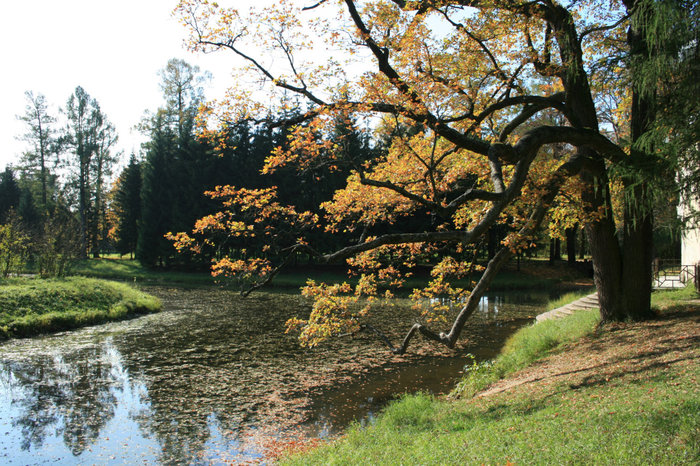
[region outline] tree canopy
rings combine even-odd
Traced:
[[[291,166],[302,171],[318,166],[351,168],[347,184],[317,210],[301,212],[283,204],[272,189],[257,191],[221,186],[210,195],[222,201],[222,212],[199,220],[193,234],[172,236],[178,248],[197,250],[207,244],[239,241],[256,236],[267,239],[262,248],[236,260],[223,250],[213,268],[217,274],[246,279],[253,288],[269,280],[279,269],[280,255],[304,252],[327,262],[346,260],[363,274],[356,288],[310,283],[305,292],[316,299],[310,318],[290,321],[307,344],[315,344],[330,336],[362,329],[367,306],[354,306],[360,299],[371,304],[381,284],[400,283],[402,270],[436,255],[430,286],[414,296],[450,296],[465,304],[445,332],[433,331],[431,325],[445,320],[441,306],[428,306],[424,321],[413,325],[400,346],[385,342],[396,352],[404,352],[415,332],[452,347],[493,277],[512,255],[526,248],[545,220],[568,227],[567,218],[583,223],[590,244],[603,321],[649,316],[653,187],[673,166],[660,148],[632,146],[655,120],[649,104],[655,94],[653,79],[643,94],[630,83],[640,78],[631,62],[650,58],[646,28],[652,19],[637,12],[654,1],[620,2],[585,1],[562,4],[555,1],[479,0],[323,0],[316,2],[277,1],[273,6],[245,12],[204,0],[182,0],[176,10],[191,32],[190,48],[201,51],[226,50],[236,55],[243,65],[227,97],[213,102],[199,115],[204,134],[215,140],[235,121],[252,120],[288,129],[287,140],[271,152],[262,171],[269,173]],[[470,248],[498,223],[507,223],[510,232],[472,290],[455,289],[448,281],[469,271]],[[375,141],[389,140],[377,156],[365,161],[342,149],[343,137],[333,130],[339,118],[366,124]],[[316,225],[351,238],[345,247],[330,250],[310,243],[307,231]],[[307,109],[297,115],[277,118],[288,110],[289,94],[304,100]],[[616,218],[612,195],[618,190],[621,206]]]

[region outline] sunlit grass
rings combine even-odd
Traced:
[[[513,397],[500,396],[468,402],[437,400],[426,394],[411,395],[391,404],[372,426],[365,428],[355,425],[344,438],[309,453],[288,459],[290,464],[509,464],[695,464],[700,460],[700,402],[696,380],[699,374],[696,366],[695,371],[683,373],[668,372],[655,374],[653,378],[637,384],[613,384],[585,387],[572,392],[562,388],[543,397],[524,394]]]
[[[110,321],[123,319],[134,315],[159,311],[162,305],[157,298],[135,289],[126,284],[95,279],[73,277],[64,279],[49,279],[27,278],[9,280],[0,283],[0,338],[32,336],[41,333],[47,333]]]
[[[652,293],[652,307],[658,309],[663,309],[672,306],[682,305],[684,301],[696,299],[700,299],[700,294],[695,289],[693,284],[688,284],[687,287],[668,290],[657,290]]]
[[[570,292],[566,293],[559,298],[555,300],[549,301],[546,307],[547,310],[552,310],[566,305],[575,301],[579,299],[587,296],[595,292],[595,289],[585,289],[587,290],[582,290]]]
[[[213,279],[207,271],[183,271],[156,269],[149,269],[141,265],[138,261],[131,259],[104,258],[100,259],[89,259],[77,263],[72,270],[73,274],[98,278],[112,279],[145,284],[192,284],[196,285],[213,284]]]
[[[476,364],[450,398],[439,399],[427,394],[408,395],[390,404],[371,426],[355,425],[341,438],[309,452],[287,458],[288,464],[636,464],[699,464],[700,458],[700,365],[689,362],[682,364],[652,364],[626,378],[623,372],[618,378],[572,387],[565,381],[554,381],[546,386],[476,398],[470,396],[502,377],[526,366],[542,357],[564,349],[583,336],[594,334],[598,320],[598,310],[577,312],[565,318],[545,321],[520,330],[509,340],[500,356],[491,364]],[[654,292],[654,306],[672,310],[698,297],[694,290]]]
[[[472,365],[463,381],[459,383],[454,392],[454,396],[472,396],[493,383],[527,366],[536,360],[560,350],[566,345],[594,332],[599,321],[599,311],[595,309],[578,311],[564,318],[545,320],[520,329],[507,340],[499,356],[492,362],[476,363]]]

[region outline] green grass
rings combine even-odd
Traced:
[[[473,402],[437,400],[426,394],[411,395],[391,404],[370,428],[352,427],[344,438],[303,455],[289,458],[289,464],[509,464],[697,464],[700,458],[700,404],[696,379],[700,374],[696,371],[683,374],[660,374],[654,378],[634,385],[619,384],[585,387],[572,393],[562,386],[547,398],[533,398],[526,394],[508,398],[501,397]]]
[[[137,260],[110,257],[98,259],[90,259],[79,262],[72,269],[73,274],[82,276],[118,280],[147,285],[173,285],[191,287],[214,285],[215,281],[207,271],[182,271],[144,268]],[[297,289],[305,285],[309,278],[317,282],[338,283],[346,281],[352,284],[357,283],[357,277],[349,277],[340,266],[308,266],[299,268],[289,268],[281,272],[269,285],[270,289]],[[553,278],[547,278],[528,273],[527,264],[523,264],[523,271],[505,270],[499,273],[489,288],[493,291],[516,290],[549,288],[558,284],[561,280]],[[404,288],[409,293],[412,289],[426,286],[430,277],[426,274],[410,277],[406,281]],[[455,285],[469,287],[467,281],[458,281]]]
[[[566,305],[572,302],[589,295],[595,292],[595,289],[586,289],[565,293],[559,298],[555,300],[549,301],[547,305],[547,310],[552,310]]]
[[[135,289],[126,284],[95,279],[72,277],[64,279],[50,279],[26,278],[8,280],[0,283],[0,338],[24,337],[64,330],[111,321],[120,320],[140,314],[159,311],[162,305],[157,298]]]
[[[511,336],[506,342],[499,356],[493,361],[472,364],[467,371],[467,375],[457,386],[452,395],[470,397],[497,381],[529,365],[536,360],[563,349],[566,345],[594,332],[599,321],[599,313],[597,309],[579,311],[562,319],[551,319],[542,321],[523,328]]]
[[[370,426],[353,425],[343,437],[311,450],[284,458],[286,464],[549,464],[699,464],[700,458],[700,364],[664,365],[645,368],[645,372],[628,379],[622,377],[601,383],[582,384],[573,388],[563,381],[553,381],[548,386],[478,398],[470,397],[495,381],[530,364],[537,359],[561,350],[582,337],[594,333],[598,322],[597,310],[577,312],[565,318],[545,321],[522,329],[509,339],[500,356],[491,363],[475,364],[451,397],[438,399],[426,394],[407,395],[389,405]],[[654,292],[653,302],[656,307],[671,310],[698,295],[693,290]],[[552,309],[567,302],[552,303]]]
[[[72,269],[72,274],[88,277],[118,280],[147,285],[164,285],[193,286],[212,285],[214,281],[210,274],[205,271],[193,272],[153,269],[144,268],[137,260],[112,258],[102,258],[100,259],[90,259],[78,262]]]
[[[668,290],[657,290],[652,293],[652,308],[658,309],[661,308],[667,308],[682,305],[684,301],[696,299],[700,299],[700,294],[695,289],[693,284],[688,284],[685,288],[681,288]]]

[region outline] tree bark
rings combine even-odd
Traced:
[[[566,240],[567,256],[567,260],[568,264],[572,266],[576,264],[576,240],[578,227],[578,223],[572,227],[565,230]]]
[[[553,264],[558,261],[561,261],[561,242],[559,238],[551,238],[550,241],[549,264]]]
[[[626,314],[629,319],[638,320],[648,318],[652,315],[651,304],[653,247],[653,218],[651,206],[651,198],[648,185],[643,178],[629,176],[623,179],[626,191],[624,209],[623,254],[624,267],[622,282],[625,293]],[[641,161],[646,155],[635,148],[634,144],[647,129],[653,118],[653,90],[647,90],[642,94],[635,85],[632,95],[631,120],[631,138],[632,142],[631,157]],[[644,24],[633,20],[628,32],[627,40],[632,58],[645,56],[649,53],[644,34]],[[633,61],[632,70],[633,78],[636,71]],[[627,8],[633,8],[630,3]]]

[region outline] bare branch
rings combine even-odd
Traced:
[[[303,6],[302,11],[311,10],[316,8],[327,2],[327,0],[319,0],[318,2],[310,6],[304,7]]]
[[[274,83],[275,86],[303,95],[315,104],[322,106],[326,106],[329,104],[324,101],[308,90],[302,81],[302,87],[292,85],[282,79],[276,78],[271,72],[252,57],[246,54],[236,47],[233,40],[226,42],[216,42],[203,40],[199,40],[199,44],[207,45],[219,48],[225,48],[230,50],[245,60],[249,62],[260,72],[267,78]]]
[[[614,29],[626,21],[631,17],[631,12],[624,16],[614,23],[610,25],[595,27],[585,30],[580,34],[579,41],[582,43],[585,37],[590,34],[597,32],[601,32],[610,30]]]

